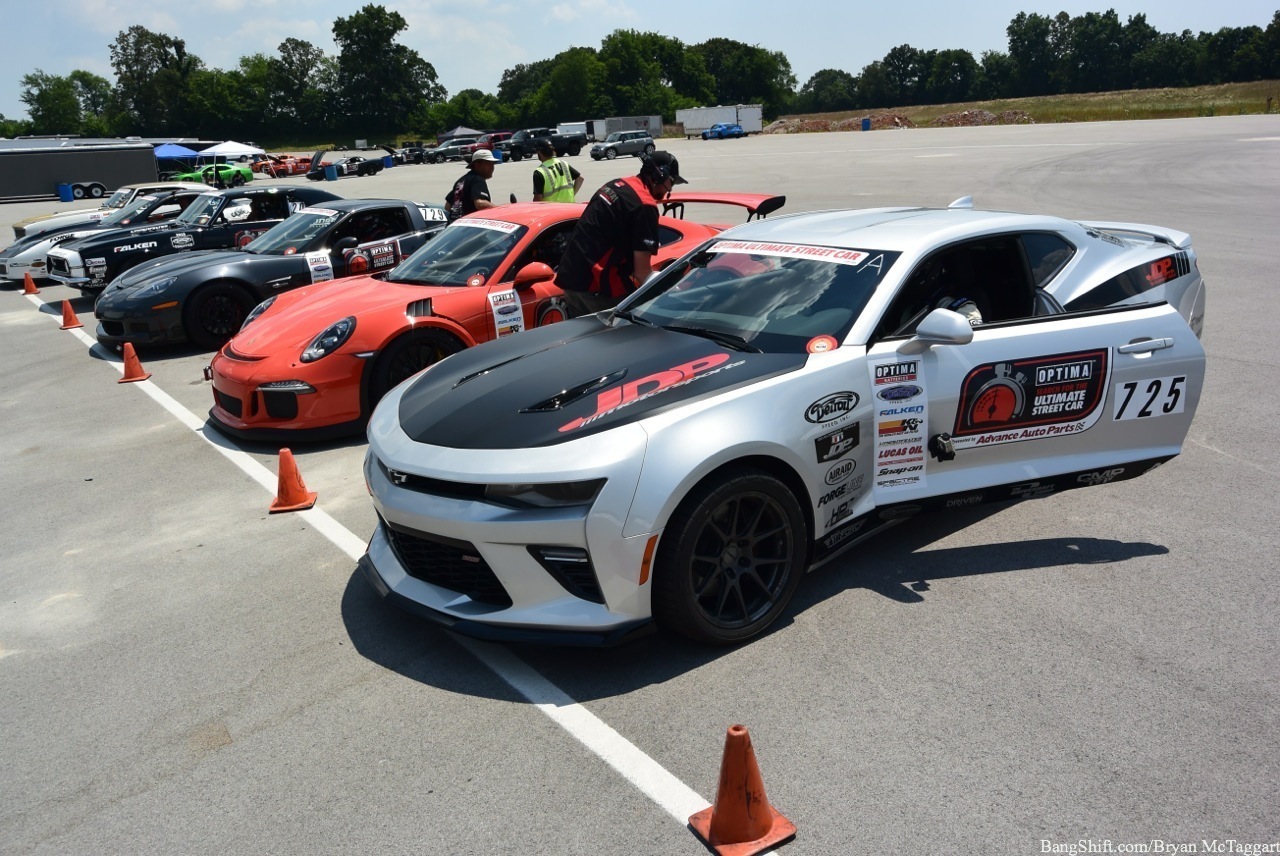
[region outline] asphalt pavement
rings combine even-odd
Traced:
[[[714,797],[726,728],[740,722],[750,730],[770,801],[799,827],[783,854],[1186,852],[1185,847],[1280,845],[1280,569],[1275,481],[1280,472],[1280,363],[1275,354],[1275,254],[1280,227],[1280,116],[1242,116],[1144,122],[910,130],[661,142],[678,158],[689,189],[785,193],[785,211],[947,203],[970,194],[976,207],[1163,225],[1191,233],[1207,285],[1207,382],[1183,455],[1142,478],[1013,505],[920,518],[871,540],[808,576],[787,616],[767,635],[735,650],[708,650],[656,635],[609,651],[500,646],[461,640],[381,602],[354,567],[375,522],[361,473],[363,439],[291,447],[308,488],[320,494],[316,512],[269,515],[279,446],[232,443],[202,425],[213,396],[200,371],[210,356],[188,347],[141,352],[150,382],[120,385],[119,357],[93,344],[91,301],[58,284],[0,293],[0,711],[0,854],[705,854],[684,819]],[[462,164],[405,166],[325,185],[342,196],[400,197],[441,204]],[[534,161],[500,164],[490,185],[496,200],[531,197]],[[635,159],[595,162],[571,157],[590,188],[638,169]],[[1,244],[19,218],[80,203],[0,204]],[[62,300],[70,299],[86,329],[60,331]],[[690,208],[690,217],[719,222],[722,213]]]

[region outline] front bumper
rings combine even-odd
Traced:
[[[49,251],[46,259],[47,265],[47,276],[63,284],[84,290],[97,290],[105,287],[105,259],[95,259],[99,264],[88,264],[81,256],[79,252],[55,247]]]
[[[358,433],[363,426],[362,387],[364,372],[370,361],[337,352],[310,364],[275,356],[260,359],[240,355],[228,346],[214,356],[207,373],[213,387],[214,405],[209,412],[210,419],[220,431],[243,438],[267,440],[293,438],[318,441]]]
[[[98,321],[96,337],[102,344],[113,347],[129,343],[139,346],[182,343],[187,340],[182,321],[181,305],[159,310],[154,309],[149,305],[140,305],[131,299],[115,297],[110,293],[104,293],[95,306],[95,315]],[[154,302],[170,302],[158,297]]]

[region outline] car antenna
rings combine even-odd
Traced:
[[[949,210],[954,209],[973,209],[973,200],[972,196],[964,196],[951,203],[948,207]]]

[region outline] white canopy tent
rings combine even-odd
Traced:
[[[265,154],[264,149],[232,141],[227,141],[201,151],[201,156],[215,156],[220,155],[230,159],[246,157],[253,155]]]

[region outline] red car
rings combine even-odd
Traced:
[[[459,219],[390,272],[305,287],[270,297],[250,313],[241,330],[214,358],[206,374],[213,383],[214,403],[209,420],[223,432],[252,439],[322,439],[360,431],[378,400],[391,388],[426,367],[462,349],[532,327],[563,320],[565,314],[553,271],[585,204],[521,203],[502,206]],[[675,260],[725,228],[662,215],[656,268]],[[743,206],[754,217],[779,208],[786,198],[760,194],[682,194],[671,202],[707,202]]]
[[[264,160],[254,162],[252,166],[253,170],[275,178],[295,175],[304,175],[310,170],[311,158],[269,154]]]
[[[508,139],[512,136],[512,132],[495,132],[482,135],[475,142],[463,147],[465,157],[468,157],[477,150],[484,149],[493,151],[498,144]]]

